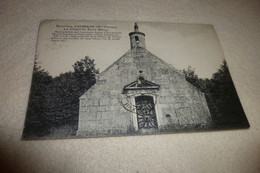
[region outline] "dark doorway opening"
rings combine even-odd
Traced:
[[[149,129],[153,128],[157,129],[158,127],[158,125],[156,117],[155,106],[154,101],[152,96],[138,96],[136,97],[135,98],[136,105],[137,119],[138,125],[138,129]]]

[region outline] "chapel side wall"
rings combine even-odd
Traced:
[[[85,98],[80,98],[81,102],[79,116],[78,136],[94,135],[96,134],[100,135],[105,134],[109,134],[113,135],[115,133],[126,133],[128,129],[131,124],[130,118],[131,118],[129,113],[124,111],[124,109],[118,102],[116,95],[117,91],[115,90],[109,91],[104,91],[98,92],[94,91],[93,93],[86,95],[90,97]],[[111,97],[115,97],[117,99],[111,99]]]
[[[160,124],[160,128],[164,128],[164,126],[173,125],[181,126],[186,125],[207,125],[211,123],[211,118],[210,114],[204,94],[194,86],[186,81],[185,76],[174,72],[169,73],[161,74],[157,82],[160,81],[161,87],[158,95],[157,104],[159,116],[158,116]]]
[[[80,102],[79,123],[77,135],[80,136],[86,136],[86,134],[104,134],[111,133],[109,134],[118,133],[126,133],[132,125],[131,119],[132,113],[123,108],[118,101],[118,95],[122,93],[122,90],[125,85],[129,83],[129,80],[132,81],[136,80],[137,71],[135,66],[130,58],[125,58],[116,63],[108,70],[97,78],[97,83],[90,89],[81,97]],[[126,57],[130,55],[126,55]]]
[[[152,61],[149,62],[153,63],[148,70],[152,72],[150,75],[153,82],[158,84],[161,86],[158,95],[157,103],[158,111],[158,121],[161,127],[159,128],[164,128],[164,126],[173,125],[181,126],[192,125],[211,125],[211,117],[204,93],[194,86],[187,81],[183,72],[177,70],[170,65],[164,62],[154,55],[150,53],[148,55]]]

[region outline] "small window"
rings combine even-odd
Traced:
[[[138,42],[139,42],[139,37],[137,36],[135,36],[135,41]]]
[[[166,118],[167,116],[168,118],[172,116],[170,114],[166,114]]]

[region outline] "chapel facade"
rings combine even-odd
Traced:
[[[138,25],[135,24],[133,32],[129,33],[131,49],[105,70],[98,75],[96,83],[80,97],[79,118],[77,136],[81,137],[90,136],[106,136],[130,134],[149,134],[167,130],[175,130],[198,126],[206,126],[210,124],[212,120],[204,94],[204,93],[187,81],[183,72],[174,68],[173,66],[165,62],[146,49],[145,40],[145,34],[139,31]]]

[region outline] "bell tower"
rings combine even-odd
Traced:
[[[139,29],[137,23],[135,23],[134,30],[134,32],[129,33],[131,48],[132,49],[138,47],[146,48],[145,43],[145,34],[141,32],[139,32]]]

